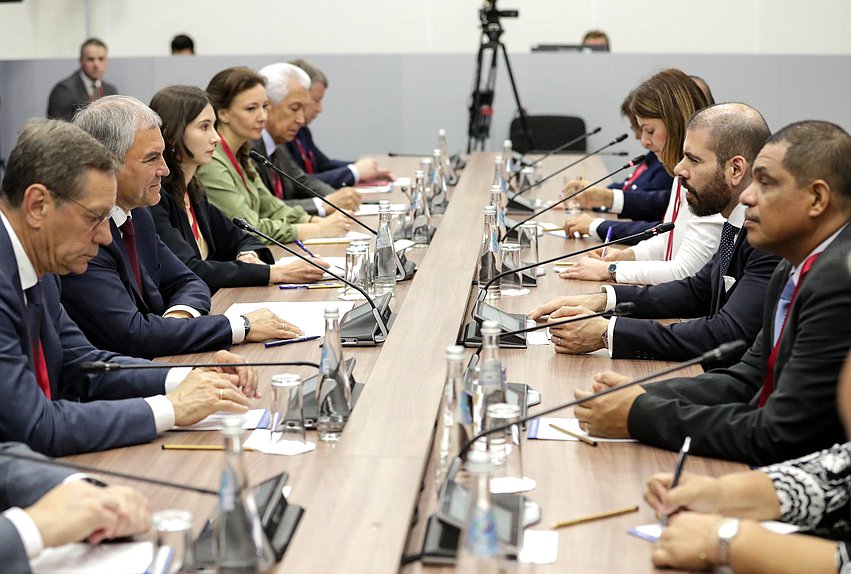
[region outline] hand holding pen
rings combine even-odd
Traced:
[[[677,459],[672,479],[668,485],[666,494],[677,487],[681,480],[686,460],[690,449],[691,437],[686,437],[680,450]],[[658,510],[662,509],[662,505],[654,506],[654,501],[647,497],[653,490],[652,479],[648,486],[648,491],[645,497],[651,505]],[[663,526],[667,525],[669,513],[666,511],[660,515],[660,522]],[[656,501],[661,502],[657,494]],[[663,506],[668,507],[668,503]]]

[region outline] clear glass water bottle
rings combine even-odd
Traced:
[[[505,175],[505,162],[503,156],[496,156],[494,160],[494,168],[492,182],[492,186],[499,185],[502,191],[507,191],[508,189],[507,181]]]
[[[504,239],[507,231],[506,215],[507,195],[497,183],[491,186],[490,199],[490,205],[494,206],[496,210],[496,221],[499,237]]]
[[[484,225],[481,243],[479,266],[477,278],[479,289],[484,289],[486,284],[500,272],[501,265],[499,235],[496,218],[496,208],[491,205],[483,207]],[[495,300],[500,298],[500,288],[499,281],[494,281],[487,289],[487,300]]]
[[[507,180],[510,182],[512,176],[519,171],[519,162],[516,162],[514,158],[512,139],[505,139],[503,146],[503,155],[505,172]]]
[[[340,439],[343,429],[351,412],[351,387],[344,363],[339,327],[339,309],[335,307],[327,307],[324,312],[325,322],[325,332],[320,363],[320,383],[317,387],[317,403],[318,407],[317,428],[319,439],[326,442],[334,442]]]
[[[451,180],[452,169],[450,155],[448,151],[448,147],[445,129],[439,129],[438,136],[438,147],[441,157],[440,166],[444,176],[448,181]]]
[[[412,238],[416,246],[425,247],[430,241],[430,213],[428,205],[428,200],[425,177],[425,173],[421,170],[417,170],[415,174],[415,186],[412,201]]]
[[[471,437],[472,415],[470,409],[470,401],[464,387],[464,365],[465,353],[463,347],[457,345],[447,346],[445,353],[446,365],[446,377],[440,412],[439,427],[440,462],[436,478],[437,483],[442,482],[453,458],[457,456],[463,446]]]
[[[218,513],[214,520],[214,538],[216,570],[219,574],[250,574],[268,571],[274,564],[276,559],[263,529],[254,498],[253,491],[250,487],[244,465],[241,438],[243,434],[243,417],[235,416],[225,418],[222,431],[224,442],[224,461],[220,479]]]
[[[482,348],[479,359],[473,374],[471,393],[472,432],[474,436],[486,428],[485,418],[487,407],[491,404],[506,402],[506,391],[505,376],[499,354],[499,336],[501,331],[496,321],[484,321],[481,328],[482,340]],[[484,438],[477,441],[477,448],[486,448],[488,442]]]
[[[392,215],[389,203],[379,204],[379,223],[373,253],[373,263],[372,267],[373,277],[373,291],[375,296],[380,296],[389,293],[396,295],[396,263],[392,233],[390,227]]]
[[[444,213],[448,202],[448,188],[445,175],[440,166],[441,158],[441,153],[439,149],[433,150],[432,164],[433,168],[430,182],[431,192],[430,208],[432,213]]]
[[[465,524],[462,530],[457,553],[456,570],[460,572],[480,574],[488,574],[500,572],[505,563],[505,556],[500,544],[496,524],[494,509],[489,485],[492,466],[488,453],[474,450],[468,453],[466,468],[470,476],[469,499]]]

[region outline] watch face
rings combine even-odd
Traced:
[[[719,526],[718,531],[718,536],[725,539],[729,539],[733,537],[737,534],[739,527],[739,520],[726,520]]]
[[[611,263],[608,267],[608,271],[609,273],[613,273],[615,272],[617,268],[617,264],[615,263]]]

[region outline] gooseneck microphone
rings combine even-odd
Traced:
[[[598,127],[593,130],[572,139],[551,150],[536,160],[530,163],[523,161],[522,157],[525,157],[529,152],[524,153],[521,157],[521,164],[527,167],[534,167],[549,156],[556,154],[581,141],[587,139],[587,138],[600,132],[602,128]]]
[[[477,441],[491,434],[499,432],[534,419],[548,415],[566,408],[577,406],[609,394],[615,393],[620,391],[665,375],[705,362],[725,361],[733,357],[741,356],[747,348],[747,344],[742,340],[737,340],[721,345],[694,358],[617,386],[609,388],[581,399],[577,399],[527,416],[511,423],[497,426],[479,433],[472,437],[461,449],[456,457],[462,458]]]
[[[4,450],[0,452],[0,456],[17,459],[48,466],[55,466],[67,468],[80,472],[101,474],[141,482],[203,494],[215,496],[219,494],[216,490],[209,489],[168,481],[125,473],[76,463],[71,463],[48,458],[39,458],[11,452]]]
[[[341,341],[344,346],[374,346],[384,341],[388,335],[392,317],[388,304],[393,294],[389,293],[379,296],[377,304],[364,289],[352,282],[323,267],[265,233],[259,230],[242,218],[233,218],[233,222],[237,227],[262,238],[280,247],[289,253],[328,274],[363,295],[372,313],[364,312],[364,304],[354,308],[342,317],[340,323]]]
[[[610,147],[625,140],[628,136],[624,133],[610,142],[566,165],[540,180],[519,190],[509,198],[509,201],[515,200],[519,196],[525,193],[531,189],[540,185],[571,167],[572,167],[591,157],[600,153]],[[618,170],[606,176],[608,177],[622,170]],[[639,156],[643,158],[645,156]]]
[[[131,363],[127,364],[104,361],[93,361],[80,363],[80,370],[87,373],[98,372],[111,372],[120,370],[137,369],[168,369],[178,367],[201,368],[226,367],[246,367],[269,366],[307,366],[319,369],[320,365],[314,362],[302,361],[278,362],[202,363],[183,364],[169,363]]]
[[[478,305],[483,302],[488,288],[494,283],[503,277],[512,274],[528,270],[541,265],[544,265],[570,257],[583,254],[603,247],[635,240],[641,240],[646,239],[669,232],[674,229],[675,225],[673,222],[664,222],[654,227],[635,234],[600,244],[589,246],[569,253],[556,256],[542,261],[511,269],[499,273],[493,277],[480,288],[476,303],[473,307],[473,315],[475,319],[477,315]]]
[[[521,225],[551,210],[557,206],[571,199],[577,195],[585,191],[606,179],[622,171],[640,164],[645,160],[646,155],[639,155],[621,167],[590,183],[584,187],[541,210],[533,213],[526,218],[520,221],[507,230],[501,240],[505,239]],[[542,180],[540,183],[546,180]]]
[[[346,217],[374,235],[377,235],[377,231],[354,216],[348,213],[337,206],[318,193],[302,183],[273,164],[270,160],[260,153],[252,149],[249,153],[250,157],[259,163],[273,170],[278,174],[284,177],[291,182],[298,186],[329,206],[343,214]]]

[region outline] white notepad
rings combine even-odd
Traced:
[[[267,308],[275,314],[301,329],[305,336],[323,336],[325,330],[324,313],[325,307],[337,307],[341,317],[354,307],[354,302],[333,300],[331,301],[294,302],[275,301],[271,302],[235,303],[226,310],[225,315],[232,316],[239,316],[263,308]]]

